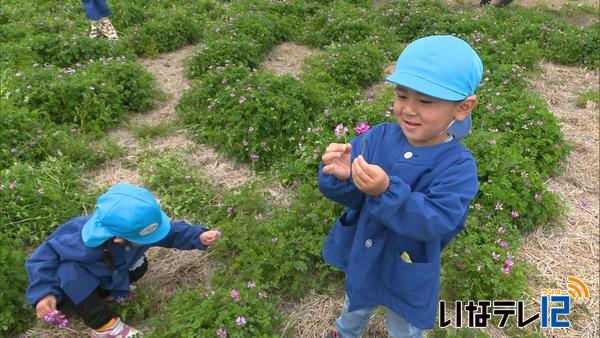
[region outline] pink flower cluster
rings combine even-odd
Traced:
[[[54,311],[49,313],[44,316],[43,321],[49,324],[56,325],[60,328],[62,328],[66,327],[69,323],[69,321],[67,317],[60,311]]]

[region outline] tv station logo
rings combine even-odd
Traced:
[[[566,289],[541,288],[540,311],[529,317],[524,316],[524,300],[496,300],[492,301],[486,300],[475,301],[471,300],[465,302],[464,306],[461,300],[456,300],[454,318],[446,318],[446,301],[440,300],[439,306],[439,327],[444,328],[453,325],[458,328],[463,327],[463,310],[467,316],[467,328],[483,328],[487,327],[492,316],[500,317],[498,328],[504,328],[510,317],[516,315],[517,327],[522,328],[534,322],[540,320],[540,328],[570,328],[568,317],[571,312],[571,302],[575,299],[590,299],[588,287],[580,279],[573,277],[567,277]]]

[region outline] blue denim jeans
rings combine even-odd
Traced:
[[[348,312],[349,299],[346,293],[342,313],[336,321],[336,329],[341,338],[360,338],[367,327],[370,316],[375,308],[369,308],[357,310],[352,312]],[[393,338],[407,337],[414,338],[418,338],[422,337],[422,331],[418,328],[412,325],[399,314],[391,310],[387,309],[386,327],[389,335]]]

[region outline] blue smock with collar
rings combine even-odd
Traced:
[[[346,292],[350,300],[348,312],[381,304],[398,313],[417,328],[426,329],[434,326],[437,307],[440,279],[440,255],[442,250],[464,226],[470,203],[478,191],[478,180],[476,163],[468,149],[455,140],[431,146],[419,147],[411,146],[397,123],[383,123],[352,139],[352,160],[361,154],[365,137],[366,144],[363,156],[368,163],[380,166],[390,176],[389,188],[377,198],[363,193],[356,188],[351,177],[347,180],[342,181],[319,170],[319,190],[327,197],[348,207],[334,225],[326,240],[322,255],[326,261],[346,273]],[[412,264],[402,261],[401,252],[407,252],[412,260]]]
[[[121,245],[110,242],[108,249],[112,257],[113,269],[109,268],[103,261],[104,254],[102,246],[92,248],[85,246],[80,233],[89,216],[81,216],[70,220],[55,230],[44,243],[34,251],[25,264],[28,272],[29,284],[26,294],[28,303],[35,305],[40,299],[49,294],[53,294],[59,303],[65,293],[76,305],[89,296],[97,288],[108,290],[115,297],[127,295],[129,291],[129,270],[144,254],[150,247],[155,246],[185,250],[207,248],[199,241],[199,236],[206,228],[181,221],[171,221],[171,228],[167,236],[160,241],[149,245],[136,246],[130,245]]]

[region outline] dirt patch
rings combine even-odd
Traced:
[[[154,75],[157,80],[157,84],[162,91],[167,94],[167,98],[166,102],[148,113],[144,114],[139,114],[131,120],[133,126],[140,125],[154,125],[157,123],[175,121],[177,116],[174,113],[176,106],[184,92],[189,88],[189,81],[184,76],[184,61],[194,50],[197,46],[189,45],[171,53],[162,54],[154,58],[142,58],[138,61],[143,65]]]
[[[187,251],[155,247],[148,250],[147,255],[149,263],[149,269],[143,279],[143,283],[148,283],[152,289],[162,293],[171,295],[180,290],[187,290],[198,287],[207,288],[210,277],[219,266],[211,257],[211,252],[207,251],[191,250]]]
[[[267,56],[261,68],[263,70],[274,71],[277,75],[288,74],[298,78],[305,58],[315,53],[316,51],[308,47],[299,45],[289,42],[285,42],[275,47]]]
[[[539,297],[539,289],[555,284],[560,288],[566,288],[566,277],[571,276],[581,279],[587,286],[592,297],[588,300],[576,300],[573,312],[577,312],[571,329],[561,332],[561,337],[594,337],[598,335],[598,319],[600,314],[598,304],[600,275],[598,269],[599,245],[599,176],[599,113],[597,108],[588,107],[580,108],[575,105],[577,94],[586,90],[598,90],[599,73],[575,67],[561,66],[542,62],[541,67],[543,72],[540,77],[532,82],[533,89],[540,93],[547,103],[551,112],[564,120],[561,127],[567,141],[574,146],[565,163],[564,175],[550,179],[547,184],[550,190],[561,195],[568,206],[569,210],[564,220],[564,229],[555,227],[545,231],[539,229],[525,237],[520,256],[537,267],[543,280],[543,284],[530,283],[533,295]]]
[[[367,100],[373,100],[377,97],[381,95],[387,88],[395,86],[393,84],[386,81],[381,81],[373,85],[363,91],[363,96],[367,98]],[[396,62],[394,62],[385,66],[382,73],[382,78],[384,79],[390,75],[394,74]]]

